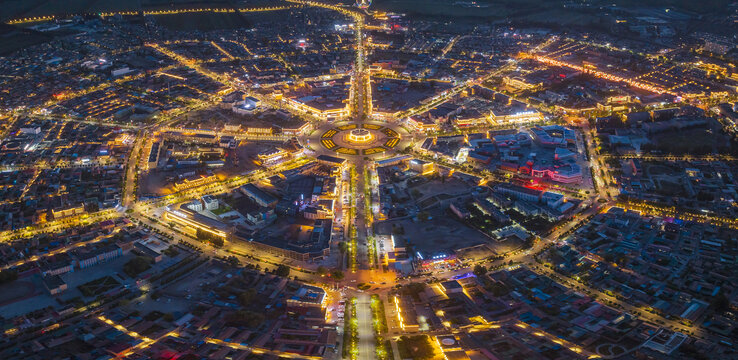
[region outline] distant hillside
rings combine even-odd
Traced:
[[[587,4],[594,8],[601,6],[610,6],[614,4],[618,6],[631,8],[636,7],[646,7],[655,8],[668,7],[697,14],[712,14],[723,13],[733,1],[729,0],[601,0],[579,2],[568,0],[422,0],[374,0],[372,7],[384,10],[424,16],[460,16],[494,18],[502,18],[515,13],[529,11],[540,11],[553,8],[562,8],[564,4]],[[469,5],[473,2],[479,5],[477,8]],[[349,1],[340,1],[346,3]]]
[[[6,21],[10,19],[54,15],[64,16],[71,14],[92,14],[107,11],[131,11],[165,9],[204,8],[255,7],[267,5],[284,4],[281,0],[151,0],[0,0],[1,11],[0,12],[0,19]]]

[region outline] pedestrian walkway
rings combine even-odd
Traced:
[[[359,359],[374,359],[376,355],[374,347],[375,346],[374,333],[372,322],[370,299],[370,295],[363,293],[358,296],[357,300],[358,338]]]

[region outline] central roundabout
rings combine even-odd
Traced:
[[[370,131],[366,129],[361,128],[359,129],[355,129],[350,131],[348,135],[348,142],[352,144],[359,144],[357,145],[368,143],[375,137]]]
[[[344,155],[372,155],[382,153],[394,149],[398,144],[401,138],[400,134],[395,130],[388,126],[369,123],[349,123],[342,125],[336,125],[329,128],[322,132],[320,139],[320,143],[326,149]]]

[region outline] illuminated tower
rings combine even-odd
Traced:
[[[354,5],[362,9],[366,9],[371,5],[372,1],[373,0],[356,0]]]

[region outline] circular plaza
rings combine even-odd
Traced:
[[[333,125],[327,128],[322,129],[320,135],[320,142],[322,147],[328,150],[344,155],[361,155],[366,156],[383,153],[387,151],[392,150],[398,145],[401,137],[399,133],[386,125],[367,123],[348,123],[341,125]]]

